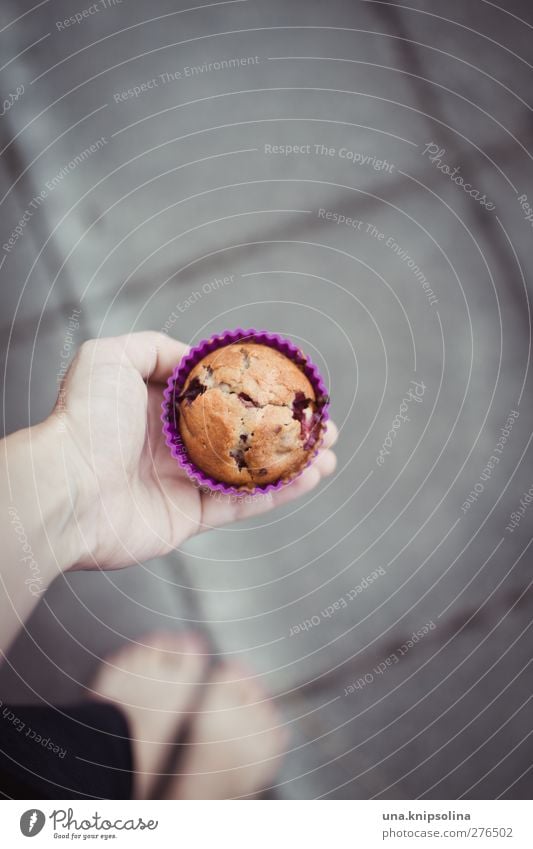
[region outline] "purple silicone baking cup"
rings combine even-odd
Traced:
[[[258,495],[274,490],[278,490],[291,483],[312,463],[322,445],[328,414],[329,399],[324,382],[317,368],[307,356],[289,340],[276,334],[260,330],[238,328],[234,330],[228,330],[200,342],[180,361],[169,378],[164,394],[161,419],[166,443],[170,449],[172,455],[186,472],[188,476],[200,486],[229,495]],[[188,376],[193,367],[208,354],[217,349],[243,341],[267,345],[283,353],[300,366],[312,384],[320,413],[320,432],[307,463],[299,471],[288,478],[264,485],[236,487],[209,477],[195,464],[190,460],[179,430],[174,401],[175,397],[181,394]]]

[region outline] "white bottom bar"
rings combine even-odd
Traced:
[[[216,802],[142,801],[46,801],[4,801],[0,807],[1,843],[8,849],[21,846],[45,847],[77,844],[97,846],[153,846],[177,849],[211,849],[220,845],[234,849],[297,849],[328,849],[334,841],[341,848],[368,849],[375,847],[411,846],[426,849],[433,846],[526,849],[533,847],[528,803],[520,801],[297,801],[291,802],[255,801]],[[33,836],[36,843],[28,843]]]

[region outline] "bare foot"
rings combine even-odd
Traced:
[[[286,729],[282,728],[280,716],[272,701],[268,699],[257,684],[249,678],[249,672],[235,664],[224,664],[214,674],[206,689],[200,709],[194,716],[191,735],[185,754],[179,765],[179,772],[170,789],[169,797],[183,799],[226,799],[255,795],[268,786],[276,772],[287,741]]]
[[[156,633],[141,639],[143,644],[127,645],[111,656],[100,666],[92,685],[87,692],[87,696],[113,702],[122,709],[128,720],[133,750],[135,776],[134,791],[136,798],[148,798],[159,770],[164,765],[168,746],[174,738],[180,722],[180,716],[184,719],[199,684],[205,676],[208,660],[205,643],[200,636],[193,634]]]

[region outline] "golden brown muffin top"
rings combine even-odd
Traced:
[[[178,400],[180,433],[191,460],[207,474],[217,480],[247,488],[289,478],[305,465],[318,438],[321,426],[313,386],[300,367],[291,359],[270,346],[248,342],[238,342],[219,348],[204,357],[191,371]]]

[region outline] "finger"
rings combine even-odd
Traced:
[[[273,499],[274,503],[271,507],[277,507],[295,500],[309,493],[317,486],[321,479],[326,477],[333,473],[337,464],[337,458],[333,451],[329,450],[325,450],[317,457],[316,461],[288,486],[273,494]]]
[[[180,341],[172,338],[165,334],[153,331],[145,331],[124,337],[125,343],[125,353],[144,379],[156,382],[164,382],[176,366],[189,350],[188,346]]]
[[[306,469],[299,477],[282,489],[277,492],[244,496],[230,496],[217,493],[202,493],[202,530],[249,518],[263,514],[277,507],[290,502],[308,493],[317,486],[321,479],[332,473],[336,466],[336,456],[331,450],[327,449],[320,452],[312,466]]]
[[[338,429],[336,425],[332,420],[328,420],[326,427],[324,438],[323,447],[327,449],[332,447],[336,443],[338,436]]]
[[[96,343],[99,350],[99,356],[106,355],[106,347],[113,348],[115,353],[122,353],[144,379],[156,382],[165,382],[172,371],[189,350],[187,345],[164,334],[154,331],[143,331],[122,336],[105,339],[98,339]]]
[[[319,454],[315,462],[323,478],[330,475],[335,471],[337,464],[337,456],[332,450],[326,449]]]

